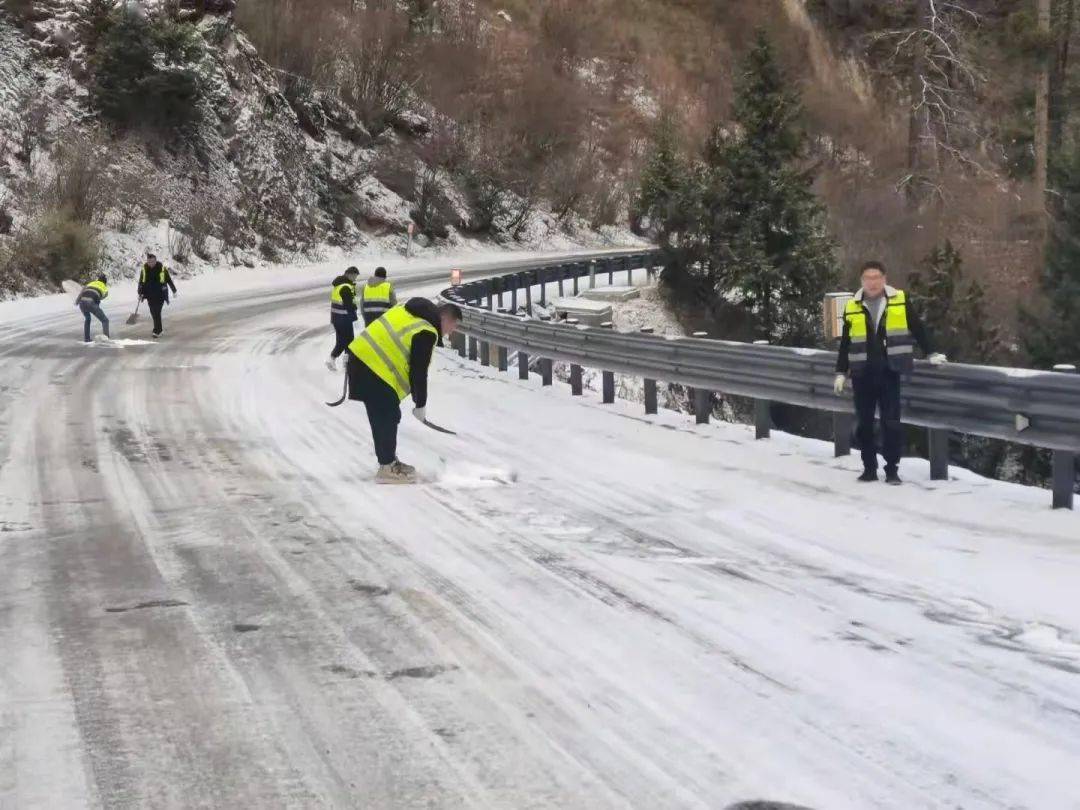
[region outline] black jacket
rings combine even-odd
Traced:
[[[159,262],[154,267],[144,264],[140,274],[138,288],[138,294],[141,298],[169,301],[169,289],[176,293],[176,287],[167,268]],[[164,271],[164,281],[162,281],[162,271]]]
[[[868,325],[867,334],[867,359],[866,370],[878,370],[889,367],[886,336],[886,313],[883,312],[876,331],[869,328],[873,318],[864,304],[863,313]],[[905,304],[908,329],[919,348],[928,356],[932,351],[926,329],[917,312],[912,306],[911,298],[907,295]],[[850,342],[850,326],[845,319],[836,365],[836,373],[847,373],[850,368],[849,356]],[[896,289],[886,287],[886,296],[895,295]],[[856,299],[861,301],[861,297],[857,294]],[[885,306],[889,305],[886,299]]]
[[[348,316],[351,321],[357,321],[357,308],[354,291],[353,283],[347,276],[341,275],[334,279],[331,286],[336,287],[341,284],[349,284],[350,286],[343,288],[341,292],[341,296],[343,305],[349,312]]]
[[[403,306],[413,315],[424,319],[434,327],[437,334],[424,331],[413,337],[410,352],[410,384],[415,407],[425,407],[427,402],[428,388],[428,373],[435,346],[440,345],[442,340],[441,323],[437,305],[428,299],[416,297],[409,300]]]

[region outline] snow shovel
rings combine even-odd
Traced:
[[[457,436],[456,432],[440,426],[424,419],[422,423],[426,426],[440,433],[448,435]]]
[[[133,325],[137,322],[138,318],[138,311],[141,304],[141,298],[137,303],[135,311],[129,315],[126,321],[126,325]]]

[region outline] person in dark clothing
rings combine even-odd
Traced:
[[[355,284],[359,274],[358,267],[349,267],[342,276],[336,277],[332,283],[330,302],[331,323],[334,327],[336,338],[335,345],[326,364],[329,370],[337,372],[337,358],[344,352],[355,337],[353,323],[358,321]]]
[[[875,413],[880,411],[883,439],[882,454],[884,458],[887,484],[901,484],[898,469],[903,447],[903,429],[901,421],[901,376],[913,371],[914,349],[916,344],[935,366],[946,362],[945,355],[932,353],[925,327],[904,291],[887,285],[884,266],[879,262],[867,262],[861,270],[862,287],[847,304],[837,362],[834,389],[837,395],[842,394],[847,376],[851,375],[857,421],[856,435],[860,447],[864,469],[859,481],[877,481],[877,450],[874,432]]]
[[[376,481],[380,483],[413,483],[416,478],[416,469],[397,460],[397,432],[401,416],[400,402],[411,394],[414,403],[413,414],[420,421],[425,421],[428,395],[428,373],[435,346],[456,330],[462,319],[461,309],[453,304],[436,305],[428,299],[412,298],[403,305],[395,306],[356,337],[349,346],[347,370],[349,399],[365,402],[379,466]]]
[[[169,292],[176,293],[177,289],[167,268],[159,262],[153,253],[147,252],[147,259],[142,268],[139,279],[138,292],[140,300],[146,300],[153,320],[153,336],[156,340],[163,333],[162,318],[162,307],[170,301]]]

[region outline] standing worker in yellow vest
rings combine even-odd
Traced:
[[[337,358],[344,352],[355,337],[353,324],[357,320],[356,283],[359,273],[358,267],[349,267],[344,274],[335,278],[332,283],[330,302],[331,323],[335,330],[336,340],[334,348],[326,364],[329,370],[336,371]]]
[[[91,316],[96,317],[101,323],[104,336],[108,338],[110,334],[109,329],[109,321],[100,307],[104,299],[108,297],[109,292],[106,276],[102,274],[95,280],[85,285],[77,297],[75,303],[80,309],[84,317],[84,342],[91,342],[90,332],[91,328]]]
[[[875,412],[880,411],[883,439],[882,454],[885,460],[886,483],[897,485],[902,483],[897,471],[903,446],[903,429],[901,421],[901,375],[913,371],[914,350],[916,343],[933,365],[946,363],[945,355],[931,353],[926,331],[905,292],[888,285],[884,266],[879,262],[864,263],[861,272],[862,287],[846,305],[834,385],[835,394],[842,395],[848,372],[852,380],[857,420],[857,433],[864,469],[858,481],[877,481],[877,450],[874,432]]]
[[[387,270],[383,267],[377,267],[362,289],[361,298],[361,310],[366,327],[368,326],[397,304],[396,294],[392,285],[387,279]]]
[[[400,403],[411,394],[414,403],[413,416],[425,423],[428,391],[428,373],[435,346],[457,329],[462,319],[461,309],[453,304],[436,305],[428,299],[414,298],[402,305],[395,306],[361,332],[349,346],[347,370],[349,399],[365,402],[379,468],[375,481],[391,484],[416,482],[416,469],[397,459],[397,433],[401,415]]]
[[[160,263],[152,252],[147,252],[147,259],[141,270],[138,286],[138,294],[141,300],[146,299],[153,319],[153,336],[156,340],[163,333],[162,319],[162,307],[169,302],[169,294],[170,290],[175,294],[177,290],[170,273],[164,265]]]

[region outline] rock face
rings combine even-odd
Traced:
[[[355,113],[333,98],[305,87],[285,85],[233,22],[234,0],[181,0],[177,17],[198,40],[197,59],[187,66],[197,74],[200,90],[198,124],[172,137],[133,131],[125,133],[101,126],[93,104],[94,62],[86,51],[89,6],[82,0],[39,0],[24,19],[10,20],[0,14],[0,123],[3,132],[26,132],[19,145],[0,154],[0,218],[11,232],[32,216],[33,185],[54,165],[57,144],[103,138],[109,145],[100,151],[107,175],[125,179],[153,190],[143,208],[122,218],[144,221],[166,216],[177,230],[205,232],[196,241],[220,245],[223,256],[244,255],[262,245],[269,252],[305,249],[323,243],[363,243],[370,233],[404,232],[410,220],[410,202],[381,184],[371,169],[391,150],[400,149],[430,129],[421,115],[404,115],[396,127],[406,141],[394,137],[376,145]],[[108,230],[120,218],[111,193],[105,193],[95,224]],[[143,17],[157,9],[153,2],[132,3],[131,13]],[[37,122],[29,132],[30,116]]]
[[[373,136],[355,110],[301,78],[270,67],[234,20],[235,0],[120,0],[113,8],[127,15],[130,31],[88,0],[34,0],[18,18],[0,12],[0,131],[9,137],[0,139],[0,293],[28,291],[47,273],[3,264],[15,239],[29,228],[43,229],[58,210],[45,191],[69,185],[62,151],[94,153],[94,206],[87,225],[108,237],[100,254],[111,273],[129,267],[143,244],[168,242],[171,260],[250,265],[258,255],[268,260],[317,251],[323,244],[351,247],[389,236],[404,245],[409,224],[415,226],[414,246],[453,244],[460,240],[458,229],[498,242],[517,238],[537,241],[553,229],[538,205],[533,219],[514,223],[513,234],[496,219],[481,220],[463,179],[425,164],[433,119],[416,109],[395,113],[389,128]],[[111,35],[140,37],[136,44],[150,53],[134,74],[121,58],[112,83],[101,83],[102,54],[109,48]],[[158,109],[142,99],[165,99],[194,113],[166,129],[149,121]],[[106,119],[101,87],[121,99],[134,120]],[[184,96],[162,94],[178,76],[196,91]],[[514,209],[515,194],[494,188],[502,208]],[[129,88],[142,81],[153,91],[139,97]],[[133,52],[125,39],[119,46],[125,55]],[[31,283],[11,282],[12,272]]]

